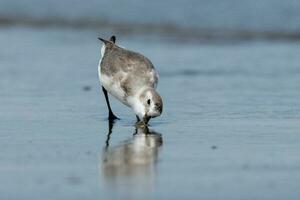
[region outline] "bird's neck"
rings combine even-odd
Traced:
[[[132,108],[137,116],[139,116],[140,119],[144,117],[146,110],[145,112],[145,107],[142,101],[143,99],[143,95],[147,92],[145,91],[153,89],[149,87],[148,87],[144,87],[140,89],[135,93],[137,94],[131,97],[128,97],[128,102],[129,104]]]

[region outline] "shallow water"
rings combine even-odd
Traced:
[[[299,155],[300,151],[300,70],[299,43],[283,42],[272,43],[264,41],[233,43],[199,43],[195,44],[164,41],[158,37],[119,37],[118,42],[123,46],[141,52],[150,58],[160,73],[159,91],[162,95],[165,103],[163,116],[150,121],[150,134],[144,135],[145,130],[134,128],[135,117],[129,109],[112,99],[113,110],[122,119],[114,124],[111,133],[106,118],[107,112],[97,75],[97,68],[100,51],[100,46],[95,32],[87,30],[33,29],[22,27],[0,28],[0,134],[0,199],[175,199],[299,199],[300,161]]]

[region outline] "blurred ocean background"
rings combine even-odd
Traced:
[[[99,1],[59,0],[0,0],[0,200],[32,199],[189,199],[273,199],[299,200],[300,161],[300,0],[262,0],[258,1],[242,0],[206,0],[124,1],[105,0]],[[111,97],[113,111],[122,119],[112,126],[108,125],[106,104],[100,86],[97,73],[101,44],[96,37],[108,37],[113,34],[117,35],[117,43],[129,49],[142,53],[152,60],[160,75],[158,90],[164,98],[164,112],[162,116],[151,120],[149,134],[145,135],[146,130],[136,130],[134,113]]]
[[[2,0],[0,3],[0,25],[22,25],[36,27],[40,27],[57,26],[61,28],[95,29],[106,28],[123,35],[131,35],[135,33],[162,35],[186,40],[193,39],[197,40],[202,39],[254,39],[258,38],[273,39],[284,39],[288,40],[299,39],[300,35],[300,13],[299,15],[300,3],[296,0],[263,0],[254,2],[249,0],[240,1],[236,0],[230,0],[222,1],[218,0],[204,1],[193,0],[185,1],[178,0],[170,1],[127,1],[102,0],[100,1],[92,0],[85,2],[78,0],[58,1],[60,0],[43,0],[45,1],[33,0],[20,1],[14,0]]]

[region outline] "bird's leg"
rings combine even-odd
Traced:
[[[137,119],[136,123],[137,123],[141,120],[140,119],[136,114],[136,119]]]
[[[107,92],[105,88],[102,86],[102,88],[106,101],[109,113],[108,119],[111,121],[116,120],[114,119],[119,119],[118,117],[113,114],[115,113],[113,113],[111,108],[110,105]]]

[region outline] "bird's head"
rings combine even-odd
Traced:
[[[152,88],[148,88],[148,89],[143,90],[137,98],[137,100],[133,108],[137,116],[146,124],[148,123],[151,118],[154,118],[161,115],[163,108],[163,104],[162,99],[158,93]]]

